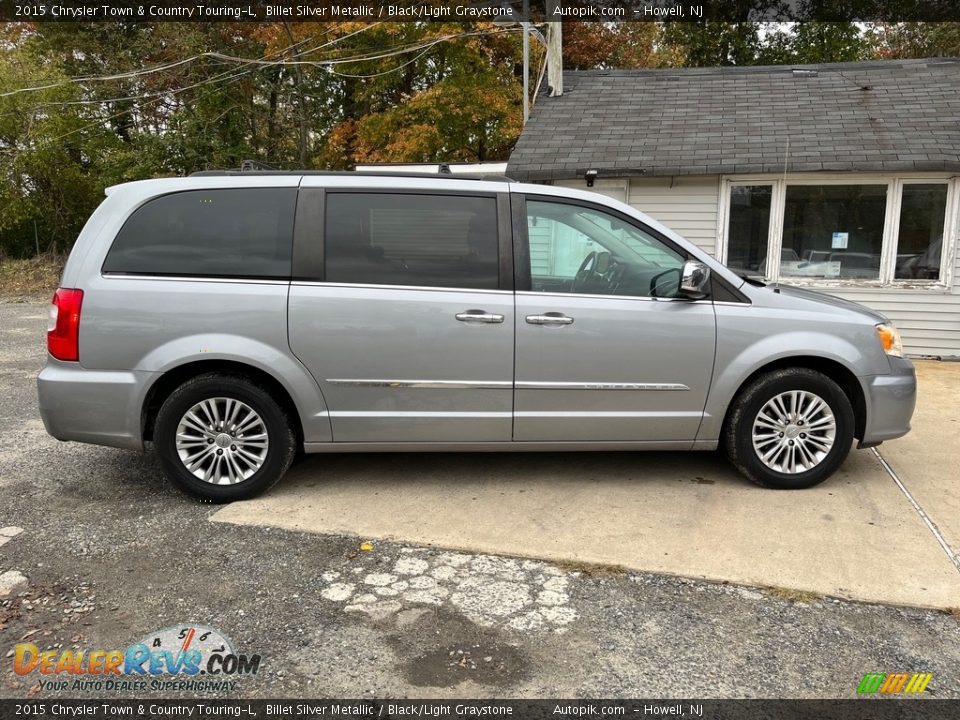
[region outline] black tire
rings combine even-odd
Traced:
[[[833,380],[819,372],[805,368],[787,368],[771,372],[755,379],[735,399],[724,427],[722,442],[728,458],[742,475],[761,486],[779,489],[800,489],[812,487],[826,480],[843,462],[850,450],[854,431],[854,414],[849,398]],[[784,473],[767,466],[758,455],[753,445],[753,424],[763,406],[779,394],[795,390],[813,393],[826,402],[834,417],[836,427],[833,445],[820,462],[808,470],[795,473]]]
[[[208,373],[190,379],[174,390],[164,402],[157,415],[154,433],[154,443],[167,477],[183,491],[195,497],[216,503],[223,503],[250,498],[268,489],[281,479],[293,461],[297,443],[291,420],[267,389],[242,376]],[[186,412],[199,403],[214,398],[224,398],[242,401],[260,417],[268,439],[268,445],[261,466],[247,478],[230,485],[217,485],[196,477],[181,460],[176,444],[177,429]]]

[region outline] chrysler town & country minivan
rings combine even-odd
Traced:
[[[825,480],[843,461],[855,439],[864,448],[908,433],[916,392],[915,374],[891,322],[861,305],[811,291],[745,280],[663,225],[623,203],[586,191],[484,178],[398,174],[221,172],[129,183],[111,188],[76,240],[51,307],[47,362],[38,379],[40,408],[48,433],[60,439],[141,450],[151,442],[169,478],[186,492],[215,501],[231,501],[260,493],[282,477],[297,453],[389,451],[723,450],[737,469],[755,483],[774,488],[805,488]]]

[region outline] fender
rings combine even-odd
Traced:
[[[833,361],[844,367],[856,377],[855,367],[864,365],[864,353],[859,345],[844,338],[815,331],[805,330],[784,332],[766,336],[745,347],[735,347],[730,343],[718,342],[715,364],[715,376],[706,402],[704,416],[697,438],[698,447],[715,447],[720,437],[721,427],[730,403],[750,376],[765,366],[792,357],[812,357]]]

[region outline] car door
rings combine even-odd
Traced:
[[[514,441],[644,441],[682,444],[694,441],[702,416],[711,378],[716,334],[713,303],[678,298],[680,271],[687,254],[669,240],[630,217],[596,204],[563,198],[528,194],[514,197],[514,234],[517,245],[516,366]]]
[[[483,192],[301,187],[298,203],[294,253],[294,279],[290,288],[288,319],[291,349],[316,378],[327,403],[334,442],[452,442],[509,441],[511,436],[514,324],[508,197],[500,183]],[[305,185],[320,179],[304,178]]]

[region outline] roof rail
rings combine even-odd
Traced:
[[[441,171],[437,173],[415,172],[373,171],[369,170],[355,171],[276,170],[265,166],[248,169],[247,163],[253,163],[257,161],[245,161],[241,170],[210,170],[192,172],[189,177],[217,177],[257,175],[266,176],[284,175],[309,176],[341,176],[425,178],[452,180],[475,180],[501,182],[514,182],[514,180],[504,175],[491,174],[487,173],[464,174],[456,174]]]

